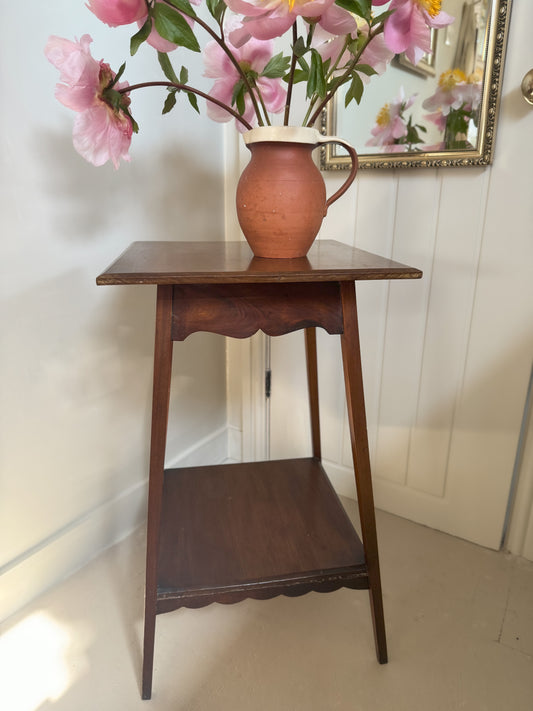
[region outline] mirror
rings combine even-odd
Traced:
[[[322,114],[320,130],[324,135],[336,135],[351,143],[357,149],[361,168],[478,166],[492,163],[496,123],[502,79],[504,56],[512,0],[442,0],[442,9],[455,18],[454,23],[440,30],[432,30],[432,54],[424,56],[416,67],[402,55],[396,56],[383,76],[374,76],[366,86],[360,106],[353,103],[346,109],[342,89]],[[380,118],[394,102],[404,105],[402,119],[416,129],[390,145],[380,145],[379,127],[383,122]],[[349,169],[350,160],[336,145],[327,145],[321,151],[320,166],[323,170]],[[447,100],[445,93],[450,87],[464,99],[457,109],[442,112],[441,102]]]

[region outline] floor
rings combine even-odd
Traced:
[[[198,610],[180,610],[157,618],[153,699],[141,702],[139,691],[143,588],[144,538],[141,530],[108,551],[0,627],[0,708],[4,711],[148,711],[334,711],[452,711],[531,711],[533,707],[533,563],[490,551],[378,511],[378,523],[390,662],[382,667],[375,660],[367,592],[346,590],[266,601],[249,601],[231,606],[214,605]],[[344,501],[353,516],[354,502]]]

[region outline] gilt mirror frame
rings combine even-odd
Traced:
[[[444,167],[466,167],[491,165],[493,158],[495,137],[503,74],[505,51],[508,34],[512,0],[490,0],[491,4],[485,40],[485,69],[482,84],[482,92],[477,140],[477,145],[470,149],[453,149],[427,152],[421,151],[406,153],[360,153],[358,148],[359,164],[360,169],[417,168]],[[333,144],[328,144],[321,148],[320,161],[320,170],[331,171],[350,169],[351,164],[349,156],[336,152],[338,147]],[[321,114],[319,129],[323,135],[337,135],[337,96]],[[356,122],[357,110],[350,106],[346,111],[352,112]],[[347,141],[351,138],[343,136]]]

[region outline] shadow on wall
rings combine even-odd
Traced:
[[[51,228],[68,240],[82,240],[104,237],[110,232],[120,233],[125,228],[131,235],[131,240],[222,240],[224,236],[224,189],[222,155],[213,160],[213,170],[206,168],[206,160],[196,160],[194,154],[185,146],[174,145],[169,148],[134,154],[130,163],[122,162],[118,171],[110,164],[97,168],[88,163],[75,152],[70,136],[55,132],[40,137],[36,144],[37,160],[44,167],[39,188],[45,198],[58,205]]]

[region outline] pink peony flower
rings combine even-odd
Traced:
[[[353,14],[344,9],[334,4],[325,9],[318,18],[318,25],[331,34],[336,36],[352,34],[356,37],[357,29],[357,24]]]
[[[407,125],[403,117],[403,112],[413,104],[416,94],[405,100],[403,88],[401,88],[397,99],[384,105],[377,116],[375,125],[371,131],[373,137],[366,142],[366,146],[387,146],[387,148],[395,144],[396,140],[407,135],[408,131]]]
[[[147,12],[145,0],[88,0],[87,8],[99,19],[108,25],[113,27],[130,24],[142,18],[147,16]]]
[[[391,0],[389,10],[395,10],[385,21],[384,37],[388,47],[396,54],[405,53],[408,59],[414,64],[418,63],[424,54],[431,52],[430,32],[431,28],[440,29],[452,23],[454,18],[441,10],[442,0]],[[381,6],[386,4],[389,0],[373,0],[373,6]]]
[[[372,67],[378,75],[383,75],[394,55],[384,42],[383,35],[379,34],[372,39],[364,50],[359,60],[359,64],[366,64]],[[334,63],[344,44],[345,36],[335,36],[317,25],[313,37],[312,46],[318,50],[323,60],[331,59]],[[337,76],[342,74],[346,65],[354,58],[347,49],[338,62]],[[357,39],[358,33],[368,35],[368,25],[349,33],[353,39]],[[362,72],[357,72],[365,84],[370,83],[371,77]]]
[[[283,35],[292,25],[298,15],[307,18],[314,18],[326,15],[327,11],[334,5],[334,0],[270,0],[266,3],[262,0],[226,0],[226,4],[233,12],[244,16],[242,27],[235,30],[230,34],[230,40],[235,47],[240,47],[251,37],[262,40],[268,40]],[[335,22],[333,14],[330,21]]]
[[[216,79],[209,95],[231,106],[235,86],[241,80],[241,76],[226,54],[215,41],[207,43],[203,53],[205,68],[204,76]],[[247,71],[251,70],[260,75],[273,55],[273,42],[250,39],[245,46],[238,48],[234,47],[227,41],[230,48],[238,63]],[[273,113],[279,113],[285,108],[286,91],[283,87],[280,79],[276,79],[258,76],[255,81],[263,99],[266,109]],[[213,103],[207,102],[207,115],[213,120],[220,122],[228,122],[232,117],[228,112]],[[245,108],[243,118],[250,123],[254,123],[255,113],[250,96],[247,92],[244,96]],[[241,123],[237,122],[238,130],[244,130]]]
[[[81,40],[72,42],[55,36],[50,37],[45,48],[45,54],[48,59],[60,72],[60,82],[56,87],[56,96],[60,102],[78,113],[74,124],[73,135],[74,147],[85,159],[97,166],[101,165],[111,158],[116,169],[119,165],[119,159],[129,160],[128,152],[133,131],[132,119],[127,111],[130,101],[128,96],[115,94],[113,103],[106,99],[106,92],[114,80],[115,74],[104,61],[97,62],[91,55],[89,47],[93,39],[88,35],[83,35]],[[113,86],[114,92],[127,87],[127,83],[118,83]]]
[[[441,109],[436,111],[429,114],[424,115],[424,118],[435,125],[436,125],[440,132],[444,132],[446,128],[446,124],[447,118],[443,113]]]
[[[45,47],[45,56],[60,72],[60,83],[56,85],[55,96],[62,104],[75,111],[82,111],[90,107],[94,101],[95,89],[99,83],[100,65],[90,54],[91,37],[87,34],[82,36],[80,41],[72,41],[55,36],[50,37]]]
[[[379,34],[371,40],[364,50],[360,58],[360,63],[370,65],[380,77],[383,73],[384,74],[394,56],[394,52],[389,49],[382,34]],[[372,78],[360,72],[361,77],[366,84]]]
[[[474,74],[467,77],[463,71],[459,69],[453,69],[445,72],[440,76],[437,89],[434,94],[426,99],[423,103],[423,108],[429,111],[436,111],[440,110],[445,118],[451,110],[457,110],[462,108],[468,111],[476,111],[481,100],[481,83],[478,76]]]
[[[114,111],[105,101],[100,101],[91,108],[81,113],[76,117],[73,130],[73,141],[74,147],[79,154],[89,162],[98,167],[111,160],[116,170],[119,166],[120,157],[129,163],[130,157],[128,153],[133,132],[131,120],[120,111]]]

